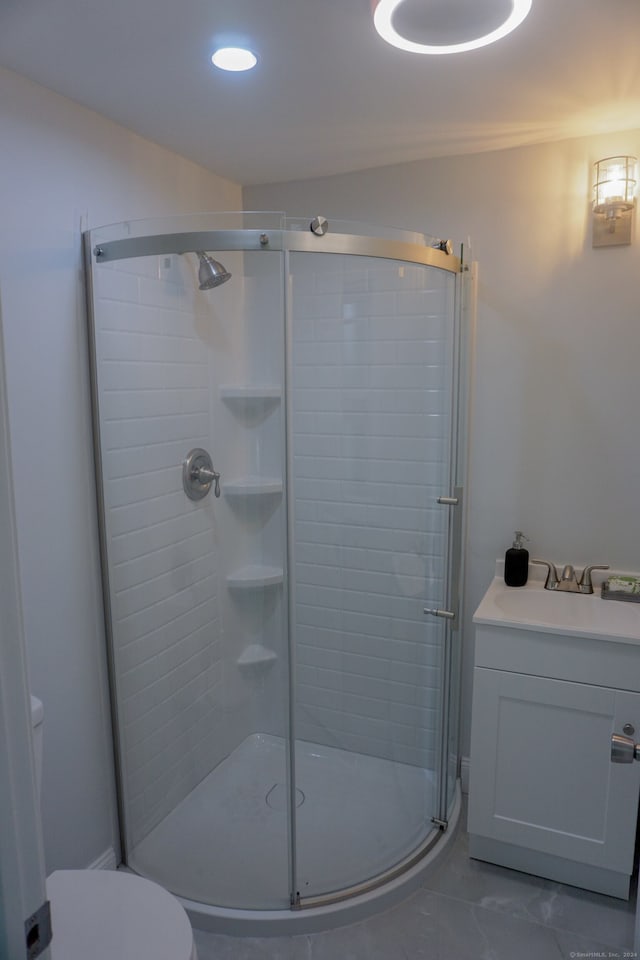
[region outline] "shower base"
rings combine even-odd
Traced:
[[[354,911],[367,905],[372,893],[336,905],[299,911],[289,911],[287,816],[286,740],[265,734],[253,734],[212,771],[130,854],[129,867],[182,897],[195,927],[229,933],[264,935],[323,928],[355,920]],[[412,766],[302,741],[296,742],[296,833],[299,893],[304,898],[351,886],[378,874],[412,854],[426,836],[435,807],[435,779],[432,772]],[[375,898],[392,893],[419,875],[417,867],[373,894]],[[421,871],[429,863],[429,855],[419,864]]]

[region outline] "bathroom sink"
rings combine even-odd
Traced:
[[[474,615],[474,622],[504,626],[512,625],[531,630],[585,636],[600,639],[620,640],[640,644],[640,603],[603,600],[600,595],[600,586],[596,586],[593,595],[549,591],[544,589],[544,581],[533,577],[524,587],[512,588],[505,586],[501,570],[494,579]]]
[[[570,626],[584,615],[584,606],[581,610],[577,601],[587,598],[577,594],[563,594],[545,590],[538,587],[532,589],[510,588],[505,585],[499,585],[494,594],[495,603],[506,616],[519,619],[543,622],[553,625],[562,625]]]

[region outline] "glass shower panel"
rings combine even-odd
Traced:
[[[288,696],[285,547],[282,253],[211,252],[233,275],[227,283],[209,291],[198,290],[196,254],[144,256],[93,265],[96,431],[103,501],[102,528],[112,651],[126,863],[183,898],[227,907],[254,909],[287,908],[291,897],[287,810]],[[206,450],[220,479],[204,497],[191,499],[183,486],[184,462],[192,451]]]
[[[450,494],[455,276],[427,266],[369,257],[291,254],[291,430],[294,529],[291,553],[292,633],[296,651],[295,722],[297,888],[302,898],[328,894],[375,878],[411,855],[434,829],[431,818],[439,815],[444,620],[423,615],[423,607],[442,608],[446,599],[449,508],[436,503],[439,496]]]

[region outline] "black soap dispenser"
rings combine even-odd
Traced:
[[[527,583],[528,577],[529,553],[523,545],[523,540],[529,540],[521,531],[515,531],[515,539],[511,548],[506,551],[504,569],[504,580],[507,586],[518,587],[523,586]]]

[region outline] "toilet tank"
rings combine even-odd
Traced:
[[[31,695],[31,706],[32,726],[35,772],[36,786],[38,805],[40,804],[41,796],[42,764],[43,732],[43,703],[37,698]]]

